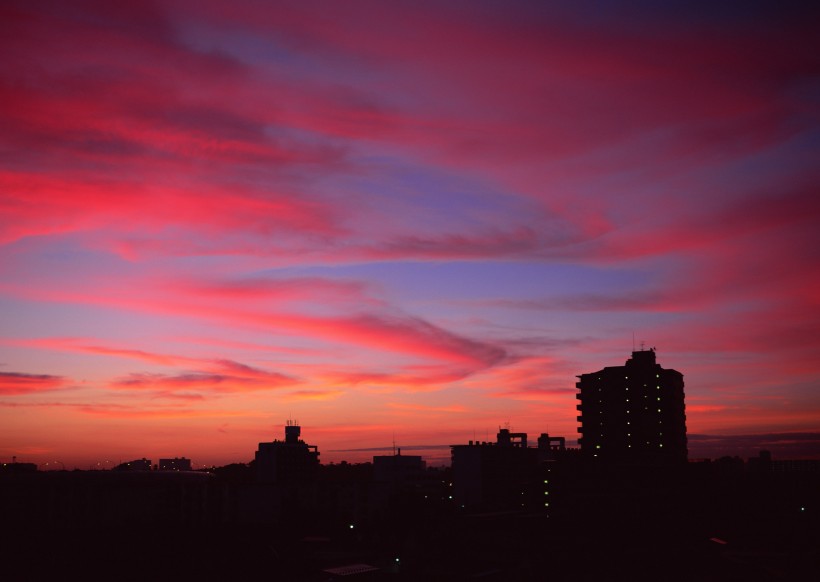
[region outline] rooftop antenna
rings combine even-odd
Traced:
[[[644,345],[645,347],[645,342],[643,341],[640,342],[641,351],[645,351]]]
[[[393,443],[392,441],[393,447],[393,456],[397,455],[396,454],[396,448],[395,437],[395,433],[393,433]]]

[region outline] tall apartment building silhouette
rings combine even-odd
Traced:
[[[683,375],[675,370],[662,368],[657,362],[654,349],[634,351],[624,366],[606,367],[596,372],[579,375],[576,387],[580,390],[577,394],[581,437],[579,441],[582,454],[589,457],[621,463],[656,464],[670,464],[687,461],[686,424]]]

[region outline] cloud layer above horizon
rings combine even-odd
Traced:
[[[185,455],[204,465],[250,460],[259,441],[279,438],[285,418],[300,419],[305,439],[327,451],[444,444],[490,436],[507,421],[520,431],[576,436],[574,375],[624,363],[635,340],[657,348],[659,363],[685,375],[689,431],[712,435],[792,433],[820,430],[820,59],[817,8],[788,4],[768,7],[742,3],[478,2],[237,2],[173,0],[122,5],[103,2],[5,2],[0,9],[0,406],[0,456],[88,465],[103,460]]]

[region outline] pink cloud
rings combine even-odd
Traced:
[[[809,410],[807,390],[818,360],[817,200],[816,141],[816,18],[802,10],[761,13],[754,6],[739,19],[724,13],[651,7],[628,18],[599,5],[594,15],[576,7],[507,7],[361,2],[345,6],[174,1],[158,4],[84,3],[79,11],[19,2],[0,8],[0,149],[7,153],[0,169],[0,294],[22,310],[5,345],[95,355],[113,367],[122,358],[164,368],[153,374],[120,368],[111,386],[122,401],[135,394],[193,404],[209,396],[277,389],[277,398],[310,401],[362,390],[397,393],[473,389],[478,401],[544,413],[565,406],[573,377],[568,362],[586,360],[638,321],[650,342],[679,353],[703,382],[787,393]],[[118,321],[147,314],[187,338],[168,347],[167,337],[134,339],[128,330],[74,331],[71,317],[60,317],[80,305],[83,311],[116,311]],[[363,279],[383,270],[484,261],[486,291],[448,276],[415,281],[424,293],[383,276],[384,289]],[[738,395],[725,393],[718,399],[694,401],[692,412],[728,423],[765,423],[765,406],[737,412]],[[64,386],[61,375],[0,375],[0,393],[21,395]],[[54,324],[60,334],[123,338],[106,340],[65,337],[19,340],[12,335]],[[506,294],[498,281],[502,261],[528,279],[519,293]],[[552,292],[552,277],[565,265],[595,276],[572,275]],[[776,420],[807,419],[796,404],[782,404]],[[245,365],[248,353],[273,357],[275,364]],[[448,312],[458,294],[480,311],[467,323],[465,300]],[[711,371],[700,359],[718,352],[724,364]],[[620,282],[607,288],[604,271]],[[553,340],[567,334],[585,341]],[[334,270],[333,279],[312,274]]]
[[[373,297],[369,292],[370,285],[363,281],[349,280],[338,280],[315,277],[297,277],[285,279],[267,279],[257,278],[215,281],[185,281],[171,285],[181,292],[201,298],[206,298],[221,301],[241,301],[245,303],[253,301],[261,301],[266,306],[318,301],[332,304],[345,303],[353,303],[360,305],[382,306],[384,302]]]
[[[7,408],[66,409],[101,417],[106,416],[114,418],[163,418],[194,417],[202,415],[202,412],[186,408],[174,407],[156,408],[139,406],[115,404],[79,403],[61,402],[0,402],[0,407]]]
[[[331,365],[325,371],[319,372],[318,377],[324,382],[334,385],[353,386],[386,387],[416,392],[442,389],[449,384],[463,379],[471,375],[475,370],[466,370],[450,369],[445,366],[431,366],[427,367],[403,366],[388,372],[377,372],[359,369],[346,371],[338,369]]]
[[[6,286],[6,291],[13,291],[42,300],[85,303],[93,305],[109,305],[127,309],[152,313],[201,318],[261,329],[285,331],[316,339],[360,345],[379,350],[384,350],[421,358],[431,358],[474,368],[484,368],[499,364],[508,356],[504,349],[490,343],[472,339],[452,332],[418,317],[391,313],[367,313],[351,316],[314,316],[288,312],[244,311],[224,304],[202,303],[194,293],[188,302],[182,302],[180,297],[171,300],[146,298],[145,294],[136,295],[127,286],[112,290],[78,291],[47,289],[22,289]]]
[[[283,374],[262,370],[232,361],[223,360],[215,362],[215,371],[199,371],[175,375],[134,373],[110,383],[111,387],[117,389],[156,391],[160,394],[182,391],[201,391],[213,393],[226,393],[270,390],[300,384],[299,380]]]
[[[44,374],[31,374],[11,372],[0,372],[0,395],[7,396],[34,394],[62,389],[67,386],[67,381],[63,377]]]
[[[28,340],[20,340],[9,343],[47,349],[60,350],[136,359],[156,364],[172,366],[177,364],[194,362],[194,359],[177,356],[154,353],[136,349],[130,349],[89,344],[92,340],[81,338],[40,338]]]

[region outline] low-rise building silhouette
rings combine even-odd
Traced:
[[[382,483],[401,484],[417,479],[424,474],[426,466],[425,462],[420,455],[402,455],[399,447],[397,454],[393,455],[374,456],[373,461],[374,481]]]
[[[36,472],[38,468],[37,469],[37,464],[33,463],[22,462],[17,462],[15,457],[11,463],[4,463],[0,464],[0,471],[3,472],[13,473],[28,472]]]
[[[538,447],[528,447],[527,433],[514,433],[508,428],[500,428],[495,443],[489,442],[469,441],[468,445],[452,445],[452,491],[456,506],[466,509],[505,510],[549,510],[553,504],[551,494],[556,482],[554,472],[556,462],[566,451],[564,437],[551,437],[545,432],[538,437]]]
[[[167,458],[161,458],[159,462],[159,471],[191,471],[192,469],[191,460],[183,457],[181,458],[175,457],[171,459]]]
[[[151,471],[151,460],[144,458],[122,463],[112,468],[112,470],[117,471]]]
[[[255,455],[255,462],[258,481],[264,483],[282,483],[315,480],[319,464],[319,456],[318,447],[314,445],[309,445],[300,439],[301,427],[294,421],[288,420],[285,427],[285,441],[260,442]]]

